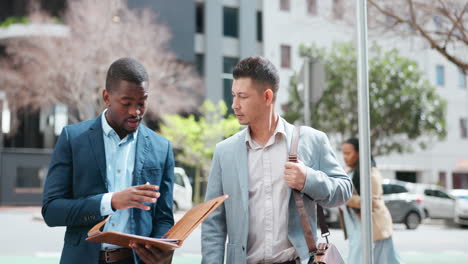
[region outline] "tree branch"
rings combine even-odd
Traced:
[[[451,15],[444,2],[440,0],[438,0],[442,7],[443,8],[437,8],[438,13],[439,12],[449,19],[453,24],[455,26],[458,28],[464,39],[466,39],[466,36],[463,23],[459,23],[459,22],[465,13],[467,9],[468,5],[468,3],[465,4],[464,7],[461,12],[459,17],[455,19]]]
[[[454,38],[459,41],[468,46],[468,39],[464,39],[460,36],[456,34],[452,34],[451,37],[452,38]],[[445,38],[449,33],[441,31],[429,31],[428,29],[428,33],[431,34],[443,36]]]
[[[387,16],[392,18],[398,22],[401,23],[407,24],[411,26],[416,29],[425,40],[430,44],[431,48],[436,50],[448,60],[453,63],[459,67],[463,70],[468,70],[468,63],[462,60],[462,59],[450,54],[449,53],[446,48],[438,44],[430,35],[426,29],[425,29],[415,21],[415,16],[413,8],[412,10],[413,3],[412,5],[412,0],[408,0],[410,7],[412,20],[408,20],[403,18],[399,16],[394,13],[388,11],[378,4],[373,0],[368,0],[371,6],[375,7],[380,13]],[[447,10],[440,9],[439,11],[446,15],[452,22],[454,22],[453,18],[449,15]],[[464,35],[464,31],[462,34]]]

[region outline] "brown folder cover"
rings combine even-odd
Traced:
[[[112,244],[128,248],[131,241],[142,244],[149,244],[162,250],[172,250],[180,247],[191,232],[200,225],[201,222],[227,199],[229,195],[224,195],[198,205],[194,207],[185,214],[164,236],[164,238],[160,239],[153,238],[134,235],[111,231],[100,231],[100,230],[108,220],[110,216],[93,227],[88,233],[87,241]]]

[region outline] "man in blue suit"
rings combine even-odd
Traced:
[[[129,245],[132,249],[119,247],[114,245],[94,243],[85,241],[89,229],[109,215],[113,215],[103,229],[156,238],[165,234],[174,224],[172,211],[174,158],[170,142],[140,123],[147,107],[148,91],[148,75],[143,65],[134,59],[123,58],[113,62],[108,71],[103,98],[107,107],[101,115],[94,119],[65,127],[57,141],[50,165],[44,188],[42,214],[48,226],[67,226],[60,263],[112,263],[116,264],[139,263],[169,263],[172,258],[172,252],[163,253],[146,245]]]
[[[207,200],[226,194],[230,197],[202,223],[202,263],[207,264],[223,263],[225,258],[227,264],[262,263],[304,264],[309,262],[309,253],[291,189],[295,189],[303,194],[304,206],[308,214],[310,224],[316,241],[316,203],[328,208],[344,204],[352,196],[352,183],[337,161],[327,137],[324,133],[308,127],[301,128],[298,152],[299,163],[287,162],[294,127],[279,116],[274,109],[279,83],[279,77],[276,69],[272,63],[261,57],[249,57],[239,62],[233,72],[234,81],[232,87],[233,102],[232,107],[240,123],[247,126],[244,130],[217,144],[208,181],[206,196]]]

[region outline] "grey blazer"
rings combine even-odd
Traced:
[[[226,241],[228,236],[226,259],[226,264],[239,264],[246,263],[246,257],[249,220],[248,195],[248,171],[247,148],[245,142],[246,128],[238,133],[216,145],[207,187],[206,201],[228,193],[229,198],[202,223],[202,263],[209,264],[219,264],[224,262]],[[300,160],[307,166],[307,176],[303,192],[313,199],[304,197],[305,206],[308,213],[314,236],[317,241],[316,228],[316,202],[325,207],[333,207],[345,204],[352,196],[352,182],[337,161],[328,139],[324,133],[309,127],[301,127],[298,155]],[[289,205],[288,238],[294,247],[303,264],[308,262],[308,249],[303,234],[299,217],[290,191],[288,195]],[[293,129],[292,125],[283,120],[285,124],[289,152]]]

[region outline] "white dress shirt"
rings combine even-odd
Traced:
[[[279,118],[274,133],[263,147],[256,143],[250,136],[250,129],[247,130],[245,141],[247,145],[248,153],[249,189],[249,224],[247,258],[247,264],[283,262],[295,259],[297,255],[294,248],[288,238],[288,209],[289,197],[287,196],[289,188],[284,181],[284,167],[288,157],[286,135],[283,120]]]

